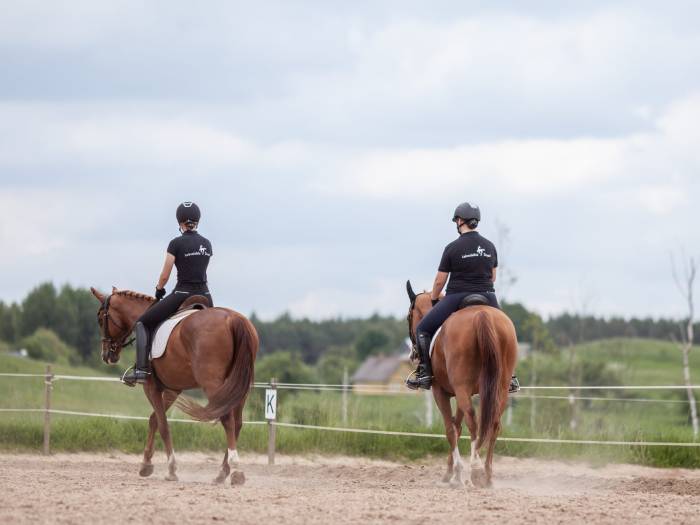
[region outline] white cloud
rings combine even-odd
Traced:
[[[258,144],[231,131],[216,126],[206,120],[190,116],[165,116],[142,106],[79,104],[68,105],[13,102],[0,105],[0,166],[55,166],[59,164],[85,164],[95,166],[113,166],[158,165],[183,167],[204,170],[218,167],[247,165],[274,166],[306,163],[310,156],[307,145],[295,140],[285,140],[270,144]]]
[[[607,312],[670,312],[665,253],[676,237],[697,244],[693,204],[698,198],[700,94],[700,37],[695,29],[696,9],[627,2],[625,9],[604,4],[568,7],[477,6],[455,3],[449,8],[384,5],[299,3],[270,6],[216,1],[198,12],[185,2],[27,2],[5,4],[0,20],[0,53],[5,67],[0,90],[0,207],[12,216],[0,226],[3,243],[12,247],[2,284],[3,298],[17,298],[43,279],[150,288],[168,238],[175,233],[171,209],[180,197],[199,201],[205,209],[206,232],[216,243],[211,275],[216,301],[270,316],[290,308],[295,316],[365,315],[374,310],[404,315],[403,278],[411,276],[417,288],[429,285],[440,249],[454,231],[448,220],[455,202],[474,195],[484,206],[486,235],[496,215],[513,227],[513,250],[508,262],[520,279],[509,295],[549,312],[565,309],[572,280],[586,267],[602,296],[595,308]]]
[[[441,149],[422,149],[381,151],[360,155],[342,170],[340,179],[327,179],[319,184],[320,188],[383,198],[407,196],[420,198],[432,193],[449,192],[477,186],[486,186],[513,193],[536,194],[548,194],[566,191],[613,176],[619,168],[621,152],[617,140],[578,139],[569,141],[546,140],[516,141]]]
[[[72,245],[74,239],[99,228],[99,224],[89,218],[101,215],[111,216],[117,207],[115,202],[103,202],[96,199],[88,192],[69,190],[14,189],[3,187],[0,193],[0,207],[3,211],[3,218],[0,222],[0,238],[7,248],[3,256],[4,264],[11,266],[26,264],[28,258],[49,258],[68,245]]]
[[[532,195],[544,197],[597,187],[605,183],[628,181],[667,177],[670,169],[681,179],[692,177],[694,167],[700,165],[700,153],[695,146],[695,137],[700,136],[700,97],[693,96],[675,104],[659,118],[656,132],[637,133],[621,138],[597,138],[513,140],[474,145],[464,145],[451,148],[378,150],[359,154],[342,169],[340,178],[317,180],[317,186],[324,191],[362,195],[386,199],[401,197],[422,199],[429,195],[455,191],[465,193],[476,187],[482,193],[505,195]],[[634,190],[637,200],[657,213],[663,213],[666,202],[672,206],[684,201],[678,189],[654,185]]]
[[[329,286],[321,287],[305,292],[302,296],[292,300],[287,307],[294,317],[325,318],[341,316],[347,317],[351,316],[364,317],[373,313],[391,315],[403,310],[407,310],[408,304],[406,296],[400,292],[406,287],[400,279],[375,278],[368,282],[366,288],[353,290],[341,287]]]
[[[688,195],[684,190],[678,187],[662,185],[656,186],[645,186],[638,189],[634,192],[637,200],[645,210],[655,215],[662,216],[669,215],[672,211],[688,202]]]

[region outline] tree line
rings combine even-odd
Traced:
[[[264,321],[252,314],[251,319],[259,333],[261,343],[260,354],[261,360],[276,353],[286,353],[275,358],[281,369],[283,362],[300,369],[299,374],[304,375],[303,366],[324,368],[332,376],[331,370],[347,366],[352,370],[369,355],[381,353],[389,354],[404,348],[407,331],[406,320],[388,316],[373,315],[362,319],[332,319],[317,321],[306,319],[294,319],[288,312],[271,321]],[[72,363],[97,364],[99,360],[100,336],[96,319],[97,303],[88,289],[65,285],[59,288],[47,281],[32,289],[21,302],[8,304],[0,301],[0,340],[15,348],[26,348],[32,357],[49,360],[63,359]],[[559,347],[599,339],[614,337],[638,337],[670,340],[679,334],[679,322],[674,320],[603,318],[565,313],[546,320],[519,303],[505,303],[503,308],[515,324],[520,342],[530,342],[536,350],[553,351]]]

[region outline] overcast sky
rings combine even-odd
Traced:
[[[296,317],[365,316],[377,312],[404,316],[407,306],[404,283],[409,277],[417,289],[430,287],[443,247],[457,236],[450,219],[455,205],[466,200],[480,204],[484,218],[480,230],[500,247],[500,262],[519,278],[505,295],[547,314],[580,309],[603,315],[681,315],[682,303],[671,278],[670,253],[684,246],[687,254],[700,255],[700,35],[698,2],[583,2],[572,8],[562,2],[249,2],[31,1],[4,2],[0,16],[0,196],[2,256],[0,300],[19,300],[40,281],[153,291],[169,240],[178,234],[174,213],[179,201],[194,200],[204,212],[199,231],[214,243],[209,279],[216,303],[269,318],[288,310]],[[510,240],[503,243],[503,224],[510,229]]]

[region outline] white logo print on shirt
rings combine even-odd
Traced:
[[[479,245],[475,253],[465,254],[460,257],[463,259],[475,257],[483,257],[490,258],[493,256],[490,254],[486,253],[485,249]]]
[[[185,257],[194,256],[211,256],[211,255],[204,246],[200,244],[200,246],[198,250],[193,252],[185,253],[184,255]]]

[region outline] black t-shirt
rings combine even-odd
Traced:
[[[175,256],[175,265],[177,269],[177,285],[195,285],[206,284],[207,280],[206,270],[211,256],[213,255],[210,241],[195,231],[186,231],[180,236],[173,239],[168,245],[167,252]]]
[[[448,294],[464,292],[476,293],[481,292],[493,292],[492,269],[498,266],[497,253],[494,244],[474,230],[463,234],[445,248],[438,270],[450,273],[449,281],[446,292]]]

